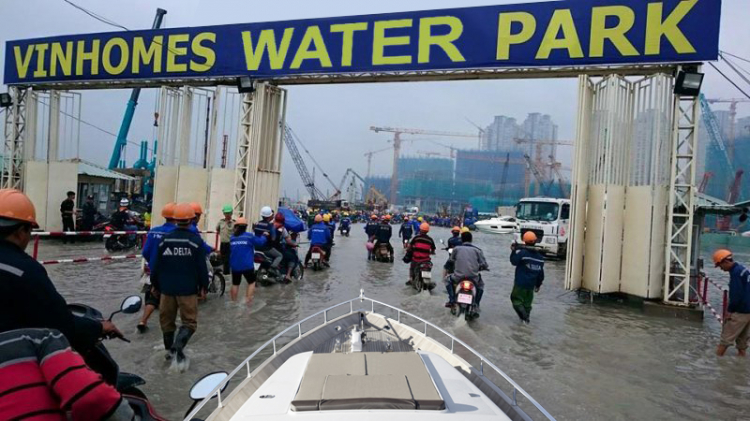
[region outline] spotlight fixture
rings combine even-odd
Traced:
[[[696,71],[686,70],[680,70],[677,75],[674,88],[674,94],[686,96],[697,96],[700,94],[700,90],[703,80],[704,74]]]
[[[0,107],[6,108],[12,105],[13,103],[12,98],[10,94],[6,92],[7,93],[0,93]]]
[[[254,84],[254,80],[247,76],[243,76],[238,78],[237,83],[239,93],[251,93],[255,91]]]

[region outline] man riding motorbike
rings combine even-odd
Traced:
[[[331,214],[327,213],[323,215],[323,220],[326,225],[329,229],[331,234],[329,242],[326,249],[326,256],[324,260],[329,263],[331,257],[334,237],[335,237],[336,225],[332,220]]]
[[[364,229],[366,234],[368,238],[368,242],[371,243],[373,242],[379,226],[378,220],[378,216],[376,214],[372,214],[369,222],[365,225]],[[372,250],[368,250],[368,260],[373,260],[373,254]]]
[[[298,263],[297,246],[296,242],[292,240],[292,238],[289,232],[285,227],[285,216],[281,213],[277,213],[274,218],[274,228],[276,232],[276,239],[272,246],[277,250],[281,252],[283,256],[282,265],[286,268],[285,283],[292,283],[292,271]]]
[[[122,198],[119,203],[119,207],[117,211],[113,213],[110,219],[110,223],[116,231],[137,231],[138,227],[136,222],[128,209],[130,205],[130,201],[126,198]],[[128,237],[131,241],[135,240],[135,235],[131,233]]]
[[[26,328],[39,328],[56,329],[63,333],[78,353],[84,353],[96,344],[100,337],[122,337],[122,334],[111,321],[100,321],[72,315],[64,298],[58,293],[43,266],[24,252],[31,239],[31,230],[38,227],[34,205],[23,192],[12,189],[1,189],[0,194],[0,332]]]
[[[264,236],[267,232],[269,242],[264,246],[257,247],[256,250],[265,254],[272,260],[271,267],[274,276],[279,276],[279,267],[283,259],[282,253],[271,246],[276,240],[275,233],[272,220],[273,216],[273,210],[268,206],[264,206],[261,210],[260,214],[262,219],[255,224],[253,228],[255,235],[259,237]]]
[[[340,222],[340,228],[339,228],[342,235],[346,235],[350,232],[351,220],[348,213],[344,213],[342,218]]]
[[[430,227],[428,223],[422,223],[420,226],[420,231],[410,242],[407,249],[407,256],[411,259],[410,274],[410,279],[405,283],[410,286],[416,277],[422,263],[429,262],[436,249],[436,246],[433,239],[428,234]]]
[[[449,300],[445,306],[454,310],[456,303],[455,285],[464,280],[470,280],[475,284],[477,291],[475,302],[478,310],[484,290],[484,283],[479,272],[489,270],[488,265],[482,250],[472,244],[472,234],[469,232],[463,232],[461,236],[462,245],[455,247],[449,259],[452,263],[454,267],[454,273],[445,278],[446,288],[448,292]]]
[[[460,236],[462,230],[458,226],[454,226],[451,231],[452,237],[448,241],[446,250],[449,251],[449,257],[446,262],[444,266],[444,271],[443,276],[444,278],[453,272],[453,264],[450,259],[450,255],[454,248],[462,244]]]
[[[308,238],[310,241],[310,246],[305,258],[305,266],[308,266],[312,256],[312,250],[317,247],[323,250],[326,255],[329,253],[326,249],[330,241],[330,230],[327,225],[323,221],[323,215],[316,215],[314,219],[315,223],[308,232]],[[324,256],[323,263],[325,266],[329,266],[328,260]]]
[[[402,238],[402,242],[405,248],[410,243],[413,232],[413,224],[410,220],[408,216],[406,216],[403,222],[399,231],[399,237]]]
[[[392,228],[390,224],[391,216],[386,214],[382,219],[381,224],[378,225],[377,230],[375,236],[375,245],[374,249],[377,250],[380,244],[385,244],[390,256],[390,261],[393,262],[394,256],[394,250],[390,242],[392,235]]]

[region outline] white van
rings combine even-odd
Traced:
[[[537,197],[521,199],[516,208],[516,215],[518,227],[514,233],[514,241],[518,244],[522,243],[522,235],[528,231],[534,232],[537,237],[537,247],[541,248],[544,254],[562,258],[566,257],[569,236],[570,200],[552,198]]]

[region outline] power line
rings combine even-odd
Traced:
[[[718,68],[713,62],[708,62],[716,71],[734,86],[744,95],[749,99],[750,99],[750,95],[740,88],[739,86],[720,70]]]
[[[723,54],[728,55],[735,58],[745,62],[750,63],[750,59],[746,59],[744,58],[722,50],[721,52],[720,50],[720,55]]]
[[[128,28],[115,22],[103,17],[80,6],[76,4],[69,0],[63,0],[64,2],[81,11],[91,17],[97,20],[110,26],[116,27],[127,31],[131,31]]]
[[[744,81],[750,85],[750,80],[746,77],[737,69],[733,63],[728,60],[727,59],[722,57],[723,58],[725,63],[734,71],[739,75],[739,77],[743,79],[743,81]]]

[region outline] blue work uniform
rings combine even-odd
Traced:
[[[730,277],[729,290],[729,301],[727,309],[728,313],[739,313],[750,314],[750,272],[742,265],[738,263],[735,263],[729,272]]]
[[[160,245],[165,235],[170,233],[177,229],[176,225],[167,221],[165,224],[154,227],[149,231],[142,252],[142,256],[147,262],[150,269],[151,263],[156,257],[159,245]]]
[[[196,224],[192,223],[194,224],[190,224],[189,228],[188,228],[191,233],[197,234],[204,252],[206,255],[210,255],[214,250],[213,248],[206,243],[203,239],[200,234],[200,230],[197,228]]]
[[[541,286],[544,280],[544,259],[541,254],[533,250],[523,248],[519,248],[512,252],[510,256],[510,261],[512,265],[516,267],[515,272],[514,285],[522,289],[532,290]]]
[[[208,289],[208,271],[205,251],[201,244],[200,236],[188,229],[178,228],[165,236],[158,248],[158,253],[152,264],[151,283],[158,291],[169,296],[183,296],[196,295],[202,289]]]
[[[238,236],[232,236],[230,242],[230,267],[233,272],[242,272],[254,270],[254,260],[255,248],[264,246],[268,243],[265,237],[259,237],[250,233],[246,232]]]
[[[271,244],[276,241],[276,231],[274,225],[272,221],[264,219],[254,224],[253,228],[255,236],[263,237],[265,233],[268,233],[269,242],[262,246],[256,248],[260,251],[266,251],[271,248]]]
[[[326,247],[332,240],[331,232],[329,226],[322,222],[320,222],[312,226],[308,232],[308,238],[310,241],[311,246]]]

